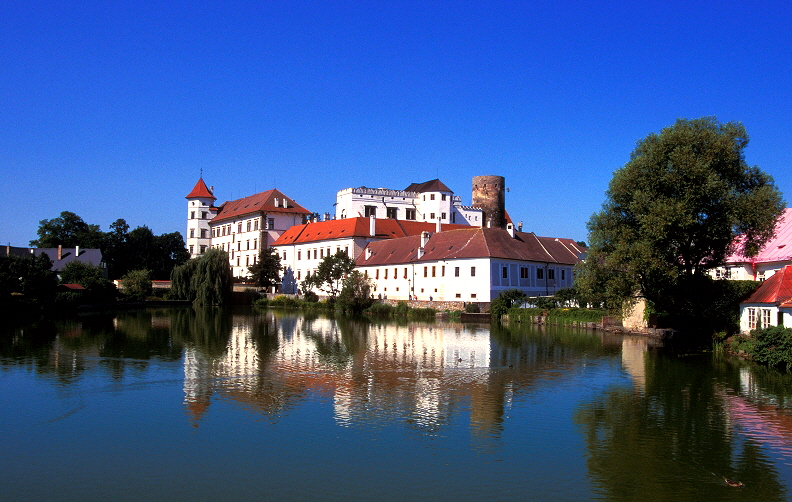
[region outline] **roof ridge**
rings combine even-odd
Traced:
[[[540,238],[533,233],[530,234],[534,236],[534,237],[540,246],[545,252],[552,260],[554,262],[558,262],[542,243]]]

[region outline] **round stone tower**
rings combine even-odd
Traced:
[[[501,228],[506,228],[505,207],[505,178],[501,176],[488,175],[486,176],[477,176],[473,177],[472,186],[472,205],[482,209],[483,215],[482,227]]]

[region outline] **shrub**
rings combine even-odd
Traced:
[[[480,306],[476,303],[469,303],[465,304],[465,312],[468,313],[480,313],[481,311]]]
[[[779,326],[768,327],[768,328],[754,330],[750,333],[755,340],[752,356],[755,361],[774,367],[784,366],[788,372],[792,369],[792,329]]]
[[[150,272],[147,270],[134,270],[129,272],[122,277],[122,291],[129,299],[139,301],[145,300],[153,291]]]
[[[303,295],[303,300],[306,302],[314,302],[314,303],[319,301],[318,295],[314,292],[310,290],[306,291]]]

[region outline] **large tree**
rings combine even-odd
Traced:
[[[254,282],[259,286],[266,288],[270,288],[277,285],[280,280],[281,265],[279,253],[274,248],[268,247],[261,250],[257,261],[254,265],[247,267],[250,273]]]
[[[82,246],[88,248],[99,248],[105,238],[98,225],[87,224],[81,217],[72,212],[62,211],[59,217],[49,220],[41,220],[37,231],[38,239],[30,241],[30,245],[41,248],[54,248],[60,245],[68,247]]]
[[[323,258],[318,267],[316,273],[305,278],[302,283],[303,290],[306,291],[315,288],[330,295],[331,299],[334,301],[341,289],[343,279],[354,269],[355,263],[353,259],[343,250],[339,250],[334,255],[330,255]]]
[[[667,313],[686,309],[707,284],[707,271],[722,264],[733,248],[736,236],[742,235],[738,249],[749,256],[756,254],[761,246],[773,235],[776,222],[784,207],[781,194],[770,176],[745,162],[744,150],[748,143],[748,136],[742,124],[735,122],[721,124],[714,118],[707,117],[693,120],[679,119],[675,124],[639,141],[627,164],[614,173],[601,211],[593,215],[588,225],[590,242],[588,259],[582,271],[580,285],[590,291],[598,291],[611,301],[637,293],[648,299],[657,311]]]

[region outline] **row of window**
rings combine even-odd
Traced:
[[[328,246],[327,248],[318,248],[310,249],[306,250],[306,259],[322,259],[326,256],[331,256],[331,247]],[[297,250],[297,260],[302,260],[302,250]],[[345,245],[344,251],[349,257],[349,247]],[[336,252],[340,251],[340,246],[336,246]],[[286,261],[286,254],[284,251],[283,258]]]
[[[213,245],[214,248],[223,250],[230,253],[234,251],[243,251],[242,246],[242,241],[236,241],[236,249],[233,249],[233,243],[220,243]],[[257,248],[258,239],[251,240],[244,241],[246,245],[245,250],[256,250]],[[252,241],[252,247],[250,246]]]
[[[248,220],[245,222],[238,222],[236,225],[236,233],[241,233],[244,231],[250,232],[259,230],[259,218]],[[230,223],[212,228],[212,237],[219,237],[233,234],[233,224]],[[275,228],[274,218],[266,218],[266,230],[272,230]]]
[[[204,211],[200,212],[200,218],[198,219],[207,219],[208,215],[208,213]],[[190,214],[190,219],[196,219],[196,211],[191,211]]]
[[[205,229],[200,229],[200,238],[205,239],[203,238],[207,238],[207,230]],[[190,229],[189,236],[191,238],[195,238],[195,229]]]
[[[521,265],[520,270],[520,279],[529,279],[529,268]],[[545,275],[545,269],[537,267],[536,272],[536,278],[539,280],[543,280]],[[551,268],[547,269],[547,280],[555,280],[555,269]],[[509,277],[508,273],[509,267],[507,266],[502,266],[502,278],[506,279]],[[560,280],[563,281],[565,280],[565,269],[560,269]]]

